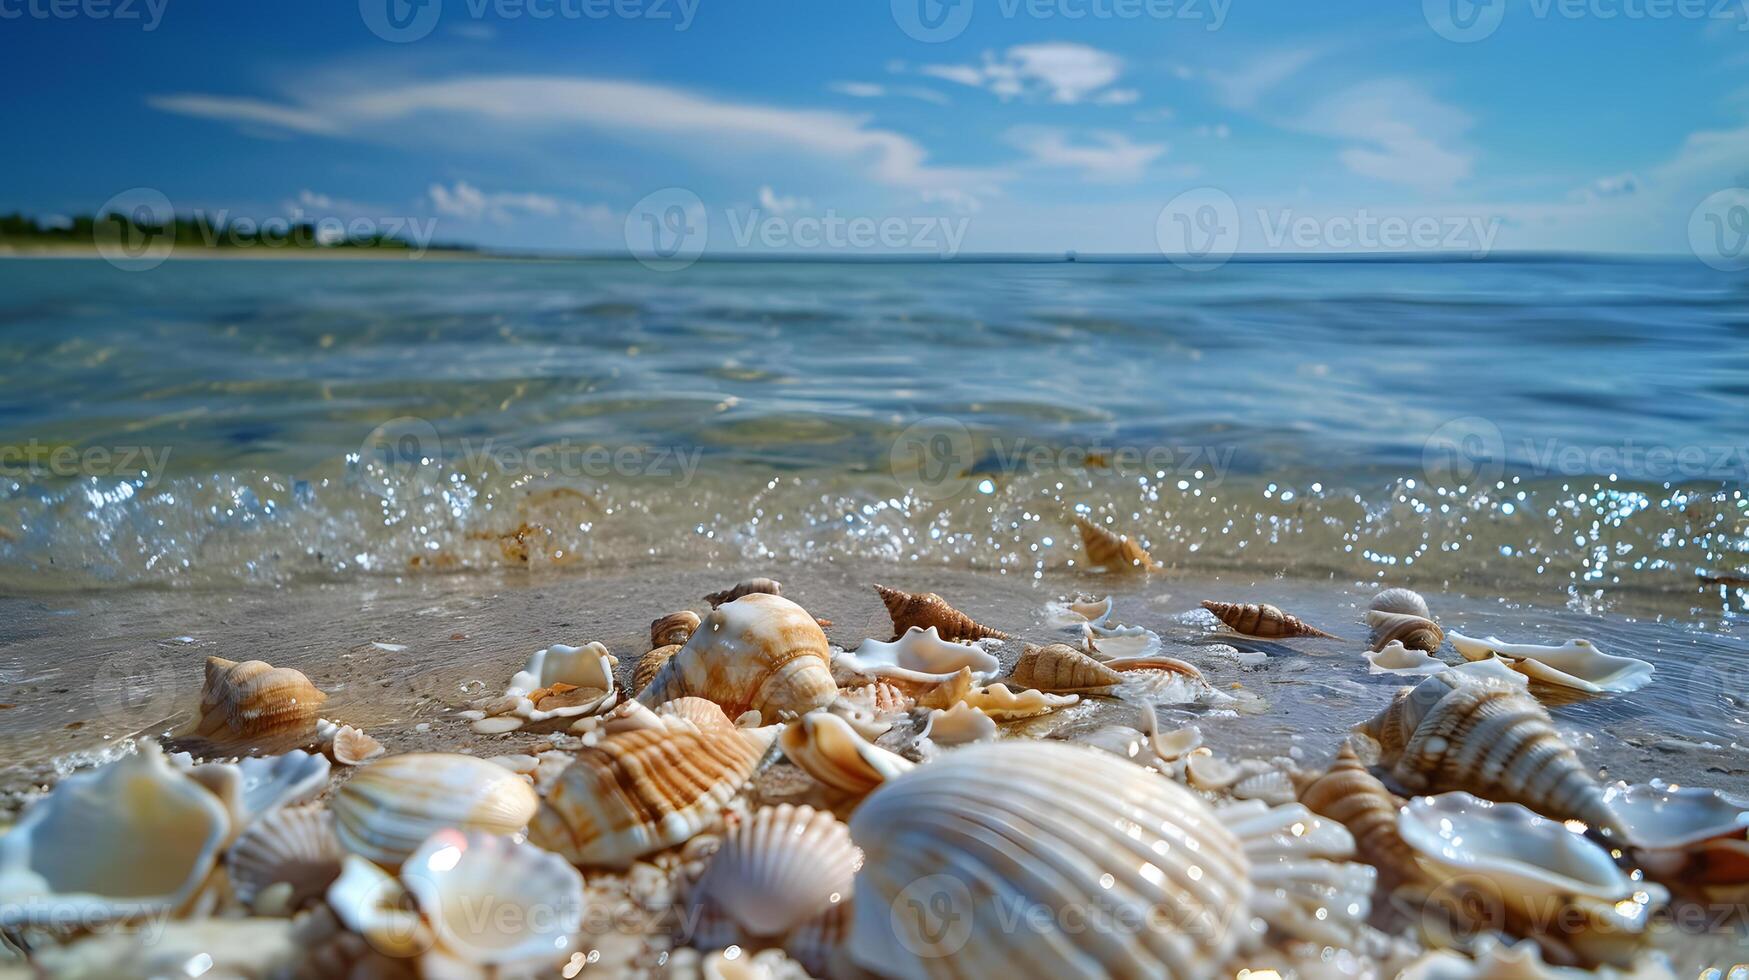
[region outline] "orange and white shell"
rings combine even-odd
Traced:
[[[1310,637],[1336,639],[1333,635],[1318,629],[1268,603],[1231,603],[1205,599],[1201,605],[1227,626],[1241,635],[1266,639],[1276,639],[1296,637]]]
[[[1397,642],[1410,649],[1431,653],[1437,651],[1443,642],[1445,634],[1442,628],[1429,618],[1407,613],[1382,612],[1374,610],[1367,613],[1367,621],[1372,631],[1372,651],[1378,652],[1391,643]]]
[[[973,641],[981,639],[1008,640],[1008,634],[980,624],[948,603],[936,593],[910,593],[876,584],[875,589],[886,607],[895,630],[895,637],[901,637],[912,629],[935,629],[940,639],[948,641]]]
[[[1397,827],[1398,813],[1403,801],[1392,794],[1361,762],[1351,743],[1345,742],[1328,770],[1322,774],[1300,780],[1299,801],[1315,813],[1336,820],[1349,830],[1356,842],[1358,855],[1381,870],[1383,878],[1400,881],[1419,876],[1412,852],[1400,837]]]
[[[206,739],[291,744],[314,742],[319,710],[326,697],[303,673],[291,668],[278,668],[259,660],[236,662],[217,657],[207,658],[199,717],[193,734]]]
[[[1122,683],[1123,679],[1119,672],[1090,656],[1067,645],[1058,643],[1045,646],[1029,645],[1010,672],[1008,680],[1021,687],[1050,692],[1094,694],[1107,693]]]
[[[1032,689],[1015,692],[1002,682],[973,689],[965,694],[961,702],[977,709],[994,719],[1002,721],[1034,717],[1079,703],[1079,696],[1074,694],[1054,694]]]
[[[731,719],[754,709],[768,722],[792,718],[828,705],[837,695],[837,685],[832,676],[828,641],[815,619],[795,603],[776,595],[753,593],[723,604],[706,616],[696,634],[666,662],[637,697],[648,706],[687,696],[706,698],[718,704]]]
[[[1111,572],[1152,571],[1161,567],[1141,545],[1126,535],[1120,534],[1078,515],[1074,519],[1080,533],[1089,565],[1103,568]]]
[[[508,835],[520,833],[534,814],[540,800],[524,778],[485,759],[451,753],[409,753],[387,756],[360,768],[336,793],[330,805],[335,818],[335,831],[344,849],[385,867],[396,868],[435,831],[450,828]]]
[[[847,721],[829,712],[816,712],[802,717],[785,728],[778,742],[786,757],[822,784],[845,793],[860,796],[882,783],[911,770],[914,764],[897,754],[874,745],[861,737]]]

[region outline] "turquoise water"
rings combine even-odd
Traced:
[[[1169,566],[1214,574],[1230,568],[1352,581],[1450,582],[1509,594],[1557,591],[1566,602],[1710,617],[1744,610],[1749,569],[1749,281],[1689,263],[1233,263],[1208,273],[1159,264],[705,264],[661,274],[629,262],[175,262],[136,274],[85,261],[13,261],[0,266],[0,585],[19,590],[390,575],[519,565],[616,566],[653,556],[687,562],[842,559],[936,563],[1035,576],[1080,558],[1066,515],[1082,507],[1142,536]]]

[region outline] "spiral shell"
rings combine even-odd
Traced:
[[[1266,603],[1230,603],[1205,599],[1201,605],[1234,631],[1247,636],[1268,639],[1307,637],[1339,639],[1333,635],[1315,628],[1274,606]]]
[[[1354,838],[1358,855],[1380,870],[1382,880],[1401,881],[1416,876],[1418,871],[1412,852],[1400,837],[1397,827],[1398,813],[1403,801],[1391,793],[1361,762],[1351,743],[1345,741],[1335,760],[1324,774],[1300,778],[1298,800],[1313,812],[1340,822]]]
[[[1100,567],[1112,572],[1153,571],[1162,567],[1137,542],[1127,536],[1117,533],[1077,515],[1075,521],[1083,542],[1083,547],[1090,565]]]
[[[335,834],[332,814],[320,806],[301,806],[274,810],[251,825],[227,852],[226,863],[237,898],[247,905],[255,905],[258,895],[273,885],[289,886],[283,905],[288,910],[298,909],[320,898],[339,874],[344,853]]]
[[[766,940],[782,937],[824,911],[849,901],[855,873],[861,864],[861,853],[852,843],[847,827],[829,812],[786,804],[759,809],[729,833],[689,895],[699,915],[723,915],[734,921],[746,936]]]
[[[638,696],[648,706],[691,695],[716,702],[731,719],[754,709],[768,722],[795,717],[826,706],[837,696],[837,685],[831,673],[829,648],[824,632],[806,611],[787,599],[764,593],[754,593],[720,605],[705,618],[699,630],[660,669]]]
[[[1028,645],[1008,676],[1009,680],[1021,687],[1050,692],[1098,694],[1107,692],[1121,684],[1123,679],[1117,671],[1090,656],[1061,643],[1042,646]]]
[[[1372,630],[1372,652],[1379,652],[1393,642],[1401,643],[1405,648],[1433,653],[1439,649],[1444,640],[1444,630],[1430,619],[1411,614],[1370,611],[1367,615],[1368,623]]]
[[[843,793],[860,796],[877,786],[910,770],[912,763],[894,753],[876,746],[862,738],[844,719],[825,711],[804,716],[786,727],[778,741],[785,756],[819,782]]]
[[[701,624],[700,616],[689,610],[682,610],[662,617],[652,622],[650,629],[650,640],[652,649],[672,645],[679,646],[684,645],[699,628]]]
[[[634,669],[632,682],[634,691],[640,693],[645,690],[660,672],[664,665],[683,648],[683,644],[671,644],[654,648],[643,655],[639,660]]]
[[[1382,590],[1373,597],[1369,604],[1369,610],[1377,612],[1407,614],[1431,620],[1429,608],[1424,598],[1418,593],[1410,589],[1397,587]]]
[[[704,597],[714,610],[719,606],[753,594],[765,594],[782,596],[781,584],[771,578],[754,578],[737,584],[731,588],[709,594]]]
[[[737,729],[715,704],[690,697],[677,703],[685,712],[662,716],[662,728],[641,727],[609,734],[597,745],[582,749],[548,792],[529,828],[529,840],[578,864],[624,867],[637,858],[681,843],[717,824],[720,809],[746,784],[777,733],[775,726],[761,729]]]
[[[435,831],[450,828],[501,834],[519,834],[534,814],[540,800],[522,777],[484,759],[449,753],[409,753],[384,757],[363,767],[337,791],[331,803],[337,837],[345,849],[385,867],[397,867]]]
[[[1603,797],[1602,786],[1555,729],[1547,711],[1518,684],[1456,670],[1447,670],[1398,693],[1391,705],[1355,729],[1377,740],[1392,777],[1416,795],[1462,790],[1490,800],[1520,803],[1557,820],[1577,819],[1605,831],[1615,826],[1615,819]]]
[[[876,584],[875,589],[886,607],[895,629],[895,641],[913,628],[925,630],[935,627],[941,640],[953,641],[972,640],[987,638],[1006,640],[1010,638],[1006,633],[981,625],[950,605],[941,597],[933,593],[914,594]]]
[[[202,738],[288,746],[313,742],[317,724],[317,712],[326,698],[301,672],[290,668],[278,668],[259,660],[236,662],[217,657],[207,658],[199,715],[193,734]]]

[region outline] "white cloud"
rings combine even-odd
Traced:
[[[1129,89],[1113,90],[1106,88],[1119,79],[1125,63],[1119,56],[1084,45],[1060,41],[1009,47],[1000,58],[986,52],[981,65],[943,64],[921,66],[916,70],[925,75],[989,91],[1005,101],[1019,97],[1038,98],[1061,104],[1073,104],[1090,100],[1104,104],[1127,104],[1139,98],[1139,93]]]
[[[812,207],[812,202],[805,198],[793,197],[785,197],[777,195],[770,186],[766,185],[759,189],[758,198],[761,208],[774,214],[780,215],[799,210],[805,210]]]
[[[1598,178],[1588,185],[1574,191],[1569,197],[1575,200],[1592,202],[1637,194],[1641,185],[1639,178],[1631,172],[1627,172]]]
[[[464,220],[487,220],[497,224],[510,224],[522,215],[544,218],[567,218],[593,224],[609,224],[613,217],[611,210],[600,204],[586,205],[536,193],[519,192],[485,192],[465,181],[458,180],[450,187],[435,183],[430,185],[428,193],[432,206],[439,214]]]
[[[1065,132],[1056,129],[1028,127],[1012,130],[1006,135],[1009,142],[1027,153],[1033,163],[1045,167],[1075,169],[1086,179],[1104,182],[1134,181],[1140,178],[1148,166],[1168,151],[1167,144],[1138,144],[1118,132],[1096,132],[1091,134],[1091,142],[1075,144]]]
[[[1250,59],[1236,68],[1205,71],[1204,76],[1215,89],[1217,101],[1230,109],[1253,109],[1262,97],[1323,56],[1327,52],[1318,46],[1274,50]],[[1188,77],[1190,73],[1185,69],[1181,77]]]
[[[1140,97],[1139,91],[1132,89],[1110,89],[1100,93],[1093,98],[1093,103],[1101,105],[1125,105],[1132,104],[1138,101]]]
[[[1456,145],[1472,123],[1467,114],[1432,97],[1415,84],[1403,79],[1382,79],[1349,87],[1317,101],[1290,125],[1295,129],[1351,143],[1339,151],[1338,157],[1352,172],[1366,177],[1400,183],[1426,191],[1444,191],[1471,174],[1472,154]]]
[[[256,99],[187,94],[164,96],[149,96],[147,101],[153,108],[182,115],[241,123],[256,123],[309,134],[332,135],[341,131],[337,125],[318,111],[279,105]]]
[[[950,100],[945,96],[931,89],[914,86],[890,87],[875,83],[848,81],[832,83],[829,87],[831,91],[855,98],[875,99],[889,96],[910,98],[945,106]]]

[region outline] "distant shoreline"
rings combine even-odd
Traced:
[[[378,261],[415,261],[432,258],[448,259],[459,258],[498,259],[515,257],[484,253],[468,249],[429,248],[422,251],[410,248],[371,248],[349,247],[323,248],[262,247],[194,248],[176,248],[164,257],[165,261],[215,260]],[[83,260],[105,261],[105,257],[95,247],[59,245],[32,246],[0,245],[0,259]]]

